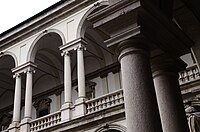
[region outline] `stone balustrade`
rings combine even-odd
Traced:
[[[123,90],[121,89],[116,91],[115,91],[111,93],[107,94],[104,95],[90,100],[86,101],[87,114],[88,114],[100,111],[101,110],[109,108],[115,106],[119,105],[124,103]]]
[[[199,70],[196,64],[195,64],[191,66],[186,69],[186,70],[179,72],[179,83],[180,85],[185,84],[190,82],[195,81],[200,79],[200,75]]]
[[[47,128],[57,125],[61,120],[61,112],[59,111],[56,112],[43,117],[35,119],[36,120],[33,120],[30,122],[31,132],[34,132],[46,129]]]

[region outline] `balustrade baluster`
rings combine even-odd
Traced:
[[[50,115],[49,120],[49,126],[52,126],[52,117]]]
[[[99,99],[99,110],[103,109],[103,101],[102,103],[103,99]]]
[[[96,105],[94,100],[93,105],[93,111],[96,111]]]
[[[104,101],[105,101],[104,108],[107,108],[109,100],[108,98],[110,97],[106,97]]]
[[[96,111],[100,110],[99,109],[99,102],[98,104],[99,100],[97,100],[96,103]]]
[[[88,109],[91,114],[92,110],[92,103],[89,103],[88,108]]]
[[[108,98],[109,100],[109,102],[108,105],[109,103],[108,107],[112,105],[112,96],[109,96]]]
[[[90,109],[91,113],[94,111],[94,106],[92,101],[91,103],[91,108],[90,106],[91,111]]]
[[[119,104],[120,102],[120,92],[116,94],[116,104]]]

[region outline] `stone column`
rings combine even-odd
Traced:
[[[84,56],[83,51],[85,47],[83,45],[79,45],[77,48],[77,69],[78,85],[78,97],[80,98],[84,98],[86,97],[85,82],[85,76],[84,61]]]
[[[32,108],[32,78],[33,70],[28,70],[26,74],[27,74],[26,81],[26,86],[25,101],[25,109],[24,118],[32,119],[31,118]]]
[[[152,75],[150,66],[148,46],[145,44],[148,42],[146,42],[141,39],[135,39],[133,40],[126,40],[121,43],[118,48],[120,54],[119,56],[119,60],[121,64],[122,80],[122,87],[124,91],[125,110],[127,127],[127,132],[162,132],[162,130],[160,118],[157,104],[155,91],[153,83]]]
[[[71,93],[72,86],[71,71],[71,65],[70,56],[69,52],[65,52],[64,55],[64,102],[67,103],[72,103],[72,91]]]
[[[20,119],[20,115],[21,101],[21,75],[20,74],[16,74],[15,77],[16,81],[15,86],[15,90],[14,103],[13,118],[13,122],[19,123]]]
[[[26,85],[25,100],[25,107],[24,118],[21,122],[20,127],[20,131],[25,132],[30,132],[30,126],[29,121],[30,121],[32,117],[31,118],[32,110],[32,85],[33,77],[32,79],[33,73],[33,69],[28,69],[26,73]]]
[[[178,73],[180,66],[181,62],[183,65],[183,62],[179,60],[174,60],[164,55],[165,56],[160,56],[152,60],[152,68],[154,81],[156,92],[159,109],[160,113],[163,131],[164,132],[189,132],[187,121],[184,109],[181,92],[179,87],[178,76],[179,78]]]
[[[85,115],[86,111],[85,100],[86,100],[86,96],[85,81],[85,77],[84,60],[84,53],[83,53],[85,48],[84,45],[80,44],[79,44],[76,49],[77,49],[77,70],[78,86],[78,98],[75,102],[75,106],[76,108],[75,113],[75,117],[79,117]]]
[[[14,76],[16,81],[15,84],[15,89],[14,102],[13,117],[12,123],[10,124],[9,129],[8,127],[9,132],[17,132],[18,130],[18,126],[20,121],[20,117],[21,109],[20,110],[21,106],[21,75],[19,74],[15,74]]]
[[[64,57],[64,104],[62,105],[61,112],[61,121],[69,121],[71,118],[71,114],[70,107],[72,104],[72,86],[71,71],[71,66],[70,53],[67,51],[63,53]]]

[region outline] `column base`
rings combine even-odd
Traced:
[[[62,105],[61,110],[61,122],[65,122],[71,120],[71,109],[72,103],[66,103]]]
[[[29,123],[31,119],[29,118],[25,118],[21,121],[20,126],[20,132],[30,132],[30,123]]]
[[[9,126],[8,131],[11,132],[19,132],[19,122],[12,122]]]
[[[73,106],[75,106],[74,117],[77,118],[85,115],[86,113],[86,105],[85,104],[86,98],[80,98],[75,101],[75,105]]]

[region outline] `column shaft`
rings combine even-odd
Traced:
[[[26,84],[26,88],[25,103],[25,111],[24,118],[31,118],[32,106],[32,71],[27,71]]]
[[[84,98],[86,97],[85,84],[85,74],[84,63],[84,59],[83,50],[84,50],[83,46],[79,46],[77,50],[77,72],[78,76],[77,74],[78,78],[78,97],[80,98]]]
[[[19,124],[20,118],[20,114],[21,100],[21,76],[20,75],[16,75],[15,78],[16,78],[15,89],[14,103],[13,118],[13,122],[18,122]]]
[[[122,43],[122,48],[120,54],[119,59],[121,63],[122,81],[122,87],[124,91],[125,109],[127,128],[127,132],[161,132],[162,130],[161,125],[158,108],[157,104],[155,91],[153,83],[152,75],[150,67],[148,52],[138,47],[131,47],[134,46],[134,41],[128,41]]]
[[[64,95],[65,103],[71,103],[72,101],[72,94],[71,96],[72,92],[71,91],[72,87],[71,80],[72,82],[71,77],[71,64],[70,57],[69,53],[65,53],[64,58],[64,91],[65,89],[64,93],[65,93]]]
[[[177,69],[174,67],[175,63],[176,62],[174,62],[169,65],[174,66],[167,69],[166,66],[170,64],[165,64],[162,60],[162,62],[165,67],[165,69],[159,69],[153,72],[154,81],[159,109],[160,113],[163,131],[164,132],[189,132],[188,126],[183,104],[181,92],[179,87],[178,78],[178,73],[173,69]],[[162,59],[165,60],[167,59]]]

